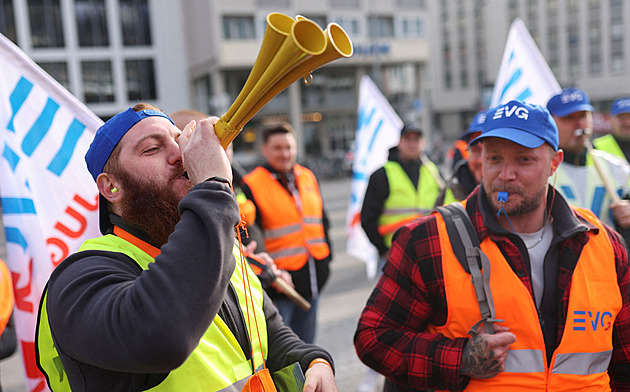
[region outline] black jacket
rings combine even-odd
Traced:
[[[380,255],[385,255],[389,249],[385,243],[383,238],[378,231],[378,220],[383,211],[385,202],[389,196],[389,183],[384,166],[374,172],[370,177],[365,194],[361,212],[361,225],[371,243],[376,247]],[[421,160],[407,162],[403,162],[399,159],[397,146],[389,150],[388,160],[399,163],[414,185],[417,188],[419,181],[420,166],[422,165]]]
[[[143,270],[129,257],[120,253],[100,251],[85,251],[72,254],[54,270],[48,284],[47,308],[54,341],[74,391],[138,391],[148,389],[162,382],[170,371],[182,364],[194,349],[217,313],[223,316],[245,352],[249,353],[243,322],[229,284],[236,263],[232,253],[234,241],[234,227],[239,219],[238,208],[234,195],[226,184],[215,182],[204,182],[193,187],[179,204],[181,218],[172,235],[148,270]],[[272,372],[298,360],[305,371],[314,358],[321,357],[331,361],[330,354],[316,346],[304,343],[285,325],[269,298],[264,297],[264,311],[267,323],[269,351],[267,365]],[[141,239],[142,234],[125,227]]]

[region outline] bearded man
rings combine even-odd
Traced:
[[[455,225],[470,219],[468,234],[478,236],[480,246],[456,247],[458,231],[450,230],[444,216],[437,212],[406,225],[396,234],[384,271],[361,316],[355,337],[357,354],[366,364],[387,377],[385,391],[449,390],[454,391],[591,391],[630,390],[630,282],[627,246],[620,235],[600,221],[590,210],[570,206],[548,181],[563,160],[563,152],[558,146],[558,129],[547,108],[518,101],[511,101],[489,110],[480,136],[472,141],[482,145],[482,183],[461,204],[455,203],[452,208],[461,212]],[[469,262],[462,264],[456,254],[462,253]],[[486,257],[474,257],[481,251]]]
[[[100,193],[100,228],[104,236],[86,241],[79,251],[62,262],[51,276],[40,305],[36,343],[38,363],[53,391],[241,391],[249,379],[257,380],[264,365],[272,372],[297,362],[306,374],[304,391],[336,391],[330,355],[318,347],[304,343],[286,326],[253,273],[242,260],[235,238],[235,227],[239,221],[238,205],[230,185],[232,177],[229,161],[213,129],[218,118],[191,121],[181,132],[168,116],[148,104],[139,104],[112,117],[98,130],[86,156],[86,162]]]

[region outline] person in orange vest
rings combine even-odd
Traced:
[[[284,123],[267,127],[263,130],[261,152],[266,162],[245,176],[243,190],[248,198],[255,203],[257,214],[256,220],[263,231],[265,248],[279,269],[289,271],[296,291],[311,303],[311,308],[307,312],[301,309],[292,301],[276,292],[268,291],[285,322],[304,342],[314,342],[316,328],[318,297],[329,276],[329,264],[332,258],[331,248],[328,233],[329,222],[324,209],[322,197],[317,180],[312,171],[296,162],[297,154],[297,145],[294,131],[290,124]]]
[[[3,260],[0,260],[0,335],[1,335],[8,323],[12,313],[14,304],[14,300],[11,275],[9,268]]]
[[[16,348],[16,338],[15,331],[12,325],[11,315],[12,315],[14,304],[14,299],[11,274],[9,269],[5,262],[0,259],[0,360],[8,357],[14,353]],[[3,390],[0,384],[0,392]]]
[[[430,213],[443,187],[443,180],[436,165],[427,159],[424,153],[426,143],[421,128],[416,124],[411,123],[403,125],[398,145],[390,149],[388,159],[385,165],[371,174],[365,194],[360,216],[362,227],[371,243],[375,246],[379,254],[379,271],[387,257],[394,232],[402,226],[425,214]]]
[[[475,140],[482,145],[482,184],[463,202],[457,202],[444,210],[460,211],[459,224],[470,219],[470,228],[454,231],[443,213],[436,212],[402,228],[395,239],[384,272],[361,314],[354,340],[357,354],[365,364],[387,376],[385,391],[449,390],[454,391],[599,391],[630,390],[630,275],[627,245],[621,236],[597,218],[590,210],[570,206],[549,180],[563,160],[563,151],[558,148],[558,128],[545,107],[514,100],[489,110],[481,135]],[[477,237],[480,245],[454,246],[463,233]]]

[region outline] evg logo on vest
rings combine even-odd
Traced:
[[[612,314],[607,311],[603,312],[597,311],[595,314],[591,311],[585,311],[575,310],[573,320],[574,324],[573,329],[575,331],[586,331],[587,328],[591,329],[596,332],[599,327],[603,327],[603,331],[608,331],[612,325]],[[588,317],[588,323],[587,320],[587,315]]]

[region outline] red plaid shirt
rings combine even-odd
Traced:
[[[443,325],[447,320],[447,311],[438,228],[433,215],[418,219],[399,230],[395,236],[383,274],[367,303],[360,318],[355,336],[355,348],[362,361],[397,384],[400,390],[422,390],[429,388],[461,391],[468,385],[469,377],[459,375],[462,352],[468,338],[449,339],[442,335],[424,332],[428,324]],[[555,342],[545,342],[550,352],[559,344],[564,328],[567,312],[571,277],[582,249],[588,238],[586,230],[598,230],[576,214],[559,195],[550,188],[549,199],[553,203],[552,210],[554,237],[547,259],[551,254],[558,264],[554,303],[549,306],[555,316]],[[628,273],[628,252],[625,243],[619,234],[607,227],[614,251],[619,286],[623,300],[623,306],[614,323],[613,340],[613,353],[609,368],[612,390],[630,390],[630,277]],[[479,186],[468,198],[467,209],[481,241],[488,235],[497,244],[514,271],[533,296],[527,251],[519,237],[502,229],[490,211],[483,191]]]

